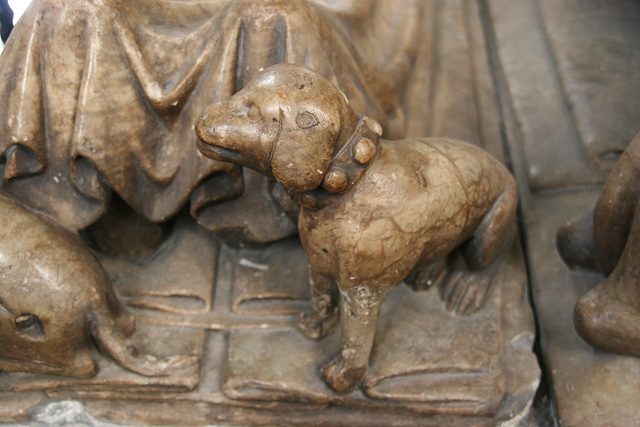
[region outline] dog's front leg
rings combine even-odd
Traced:
[[[345,393],[352,390],[364,375],[368,364],[381,305],[394,286],[377,284],[367,285],[362,284],[344,289],[340,288],[340,320],[342,332],[340,352],[326,363],[323,369],[323,376],[328,385],[332,387],[337,393]]]
[[[312,307],[310,311],[301,312],[298,323],[299,327],[307,337],[317,339],[323,338],[335,330],[338,319],[338,289],[336,283],[318,272],[310,263],[309,266],[309,274],[311,290],[311,297]]]

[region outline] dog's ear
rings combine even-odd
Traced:
[[[272,171],[275,179],[290,190],[297,192],[304,192],[313,190],[320,185],[331,162],[334,148],[334,144],[339,132],[340,120],[331,120],[329,115],[318,109],[309,109],[303,108],[296,111],[291,111],[289,117],[283,117],[282,129],[274,147],[271,163]]]

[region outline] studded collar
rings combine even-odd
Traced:
[[[344,145],[335,149],[331,163],[320,186],[312,191],[300,193],[287,190],[293,200],[297,201],[302,207],[313,210],[319,209],[331,203],[350,190],[359,180],[377,155],[380,138],[382,130],[378,122],[367,117],[361,116],[354,132]]]

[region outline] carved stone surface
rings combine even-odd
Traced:
[[[505,120],[505,130],[520,191],[528,262],[532,282],[533,300],[538,316],[542,354],[556,417],[561,426],[634,425],[640,417],[637,405],[640,373],[640,360],[595,349],[581,340],[573,327],[573,309],[578,298],[604,279],[602,275],[582,272],[570,272],[557,254],[554,243],[557,229],[570,219],[592,209],[608,174],[625,146],[638,131],[640,78],[638,69],[640,27],[636,25],[640,16],[638,2],[618,0],[605,4],[595,1],[523,0],[519,1],[489,0],[486,11],[494,36],[490,51],[496,71],[498,87]],[[617,240],[617,234],[604,233],[606,239]]]
[[[590,184],[601,184],[624,148],[637,132],[633,123],[640,123],[640,77],[637,72],[640,62],[640,46],[633,42],[639,35],[638,22],[640,12],[633,0],[618,0],[606,5],[598,1],[520,0],[516,2],[489,1],[491,20],[494,26],[500,62],[508,88],[510,100],[505,106],[512,108],[517,117],[522,146],[517,148],[523,152],[528,185],[534,191]]]
[[[211,311],[212,303],[211,285],[216,278],[216,263],[219,243],[210,236],[199,231],[196,224],[182,217],[175,224],[170,237],[151,255],[146,257],[124,258],[114,256],[98,255],[121,299],[130,306],[150,308],[175,313],[198,313]]]
[[[391,0],[381,0],[359,4],[346,3],[271,0],[267,5],[258,0],[185,2],[147,0],[134,2],[69,0],[60,2],[36,0],[17,27],[2,56],[0,94],[10,113],[0,127],[0,152],[6,160],[3,170],[6,191],[28,206],[41,210],[72,229],[82,229],[96,221],[106,210],[113,191],[145,219],[156,222],[172,217],[190,198],[193,212],[203,226],[237,240],[270,241],[291,235],[295,230],[266,190],[251,177],[242,191],[228,181],[241,173],[235,166],[205,160],[195,149],[192,128],[196,117],[209,102],[230,96],[245,85],[257,71],[279,62],[294,62],[308,65],[337,83],[359,109],[379,120],[391,135],[403,135],[404,114],[399,101],[415,54],[423,1],[411,0],[402,8],[394,9]],[[239,197],[238,203],[225,205],[225,215],[208,211],[215,203]],[[49,105],[50,99],[56,99],[55,107]]]
[[[602,272],[607,278],[581,298],[574,308],[574,324],[579,334],[588,342],[597,347],[624,354],[640,356],[640,287],[637,282],[638,237],[640,233],[640,212],[637,208],[640,191],[638,183],[640,176],[640,133],[625,150],[607,180],[593,210],[568,222],[559,230],[557,242],[559,252],[567,265]]]
[[[534,299],[541,325],[540,333],[544,343],[546,369],[554,392],[557,415],[564,425],[576,426],[629,425],[637,423],[639,414],[637,404],[640,394],[640,359],[608,352],[594,348],[580,338],[574,328],[573,315],[574,307],[579,298],[604,279],[601,274],[571,271],[565,266],[557,254],[554,241],[557,230],[569,219],[591,208],[598,195],[598,190],[584,190],[561,194],[535,197],[527,220],[529,260],[531,268]]]
[[[320,341],[309,340],[297,330],[296,316],[278,314],[292,311],[287,299],[272,299],[267,296],[273,287],[270,277],[273,271],[290,271],[290,277],[301,279],[281,282],[280,295],[304,295],[308,289],[305,254],[298,241],[271,244],[268,249],[238,250],[220,246],[215,287],[209,288],[214,297],[213,309],[206,312],[183,314],[135,308],[140,327],[133,340],[142,349],[159,355],[181,353],[202,354],[203,361],[194,369],[167,377],[154,379],[127,372],[105,358],[99,358],[100,374],[93,379],[79,380],[19,373],[0,373],[0,391],[22,392],[44,390],[49,397],[83,400],[89,412],[100,418],[122,423],[133,423],[140,419],[152,424],[276,423],[286,417],[288,424],[306,425],[310,420],[322,424],[353,425],[352,415],[366,425],[386,425],[392,420],[401,425],[436,425],[440,424],[489,425],[523,412],[531,402],[521,395],[534,392],[538,379],[535,357],[530,351],[534,331],[523,286],[525,278],[521,255],[516,244],[502,262],[483,308],[455,323],[443,305],[436,288],[416,293],[403,284],[392,292],[383,307],[365,388],[343,396],[336,395],[324,384],[318,374],[323,362],[333,351],[339,339],[338,332]],[[250,274],[255,279],[252,288],[244,292],[244,303],[253,310],[246,314],[234,313],[234,290]],[[161,277],[149,263],[141,268],[149,273],[138,277]],[[175,227],[178,235],[191,233],[187,227]],[[160,409],[168,403],[174,414]],[[218,244],[212,240],[208,245],[213,250]],[[198,242],[199,249],[208,246]],[[389,354],[389,346],[397,350]]]
[[[197,357],[168,354],[158,357],[140,352],[129,339],[135,328],[135,318],[119,304],[106,273],[78,236],[40,217],[14,202],[10,197],[0,191],[0,343],[0,369],[8,371],[22,371],[79,378],[93,377],[100,370],[92,357],[92,339],[112,358],[127,369],[147,376],[167,376],[195,364]]]
[[[411,273],[416,273],[459,250],[465,265],[458,266],[450,262],[442,293],[448,308],[459,314],[470,314],[481,307],[499,255],[514,237],[517,199],[516,184],[507,170],[487,153],[461,141],[441,138],[410,139],[390,141],[380,138],[383,129],[376,120],[358,115],[340,90],[309,68],[290,64],[278,64],[266,69],[236,94],[205,109],[196,123],[199,150],[208,157],[252,168],[282,184],[292,199],[301,204],[298,225],[298,233],[309,259],[312,311],[301,314],[300,327],[309,338],[322,338],[332,332],[339,320],[341,327],[340,351],[323,367],[323,378],[337,393],[351,391],[364,375],[368,362],[380,308],[388,293]]]
[[[479,2],[468,0],[416,0],[399,6],[394,0],[293,2],[283,1],[52,1],[38,0],[26,15],[2,57],[0,92],[9,98],[8,111],[13,111],[0,127],[4,188],[26,204],[46,212],[72,228],[81,229],[106,214],[96,226],[84,231],[99,248],[123,246],[101,238],[110,236],[109,197],[122,199],[138,214],[127,218],[155,234],[131,246],[125,257],[98,254],[120,300],[136,315],[139,326],[131,341],[140,349],[157,355],[192,354],[202,362],[173,375],[154,379],[126,371],[99,353],[94,355],[101,372],[94,378],[82,380],[23,373],[0,372],[0,420],[45,422],[60,419],[92,423],[97,419],[126,424],[419,425],[493,425],[504,422],[514,424],[527,413],[538,384],[539,370],[531,349],[534,333],[522,253],[516,243],[502,260],[482,308],[462,319],[446,311],[435,286],[417,293],[400,284],[384,303],[364,387],[343,395],[335,395],[319,378],[321,366],[338,341],[337,333],[319,341],[307,340],[294,324],[299,310],[308,306],[309,290],[305,255],[297,240],[278,241],[265,247],[243,246],[243,241],[270,241],[292,233],[294,213],[280,189],[252,172],[205,160],[196,153],[191,126],[201,108],[242,88],[256,72],[290,55],[333,79],[359,110],[379,121],[389,137],[445,136],[473,142],[505,161]],[[203,226],[217,232],[237,248],[227,246],[195,224],[182,208],[188,200],[191,215]],[[44,101],[58,92],[56,110]],[[398,357],[384,349],[398,346]],[[23,91],[1,86],[8,81]],[[66,71],[52,78],[53,69]],[[57,46],[69,46],[63,55]],[[73,401],[82,401],[83,413]]]

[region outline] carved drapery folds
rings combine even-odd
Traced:
[[[224,245],[208,229],[232,243],[274,241],[295,232],[298,205],[282,185],[251,170],[200,157],[193,125],[204,108],[239,91],[262,70],[277,62],[296,62],[314,69],[342,91],[357,114],[349,120],[359,129],[328,148],[335,155],[334,169],[321,178],[327,199],[336,199],[380,152],[380,137],[391,140],[441,135],[471,141],[504,159],[498,113],[481,12],[476,1],[371,0],[35,0],[0,59],[0,94],[7,104],[0,121],[0,189],[27,206],[44,212],[81,233],[98,251],[94,252],[122,306],[132,307],[139,327],[126,343],[141,355],[187,358],[196,362],[167,376],[152,376],[94,348],[89,335],[85,341],[99,372],[92,379],[38,375],[20,360],[9,368],[0,360],[0,408],[32,414],[25,390],[44,400],[77,398],[106,409],[112,422],[193,424],[312,423],[326,425],[357,423],[471,425],[504,421],[527,409],[539,379],[536,359],[529,349],[535,328],[526,296],[526,273],[519,246],[515,244],[496,268],[483,306],[470,316],[451,316],[440,296],[459,295],[446,285],[443,260],[410,281],[423,286],[420,293],[400,285],[386,299],[375,334],[365,375],[355,392],[337,397],[320,376],[323,363],[340,346],[338,333],[319,341],[307,339],[296,325],[297,314],[309,305],[309,297],[323,295],[310,288],[307,258],[297,235],[265,245]],[[28,298],[17,294],[15,307],[0,299],[13,317],[5,319],[6,331],[33,325],[22,313],[39,314],[25,304],[51,299],[35,288]],[[418,156],[401,154],[390,177],[417,166]],[[304,113],[290,116],[296,129],[313,129],[318,119]],[[65,320],[82,325],[87,313],[68,312]],[[405,206],[401,214],[407,218],[426,217]],[[283,157],[277,162],[282,168],[301,160]],[[6,246],[12,249],[10,239],[22,239],[8,230]],[[462,258],[453,260],[451,267],[464,265]],[[18,261],[32,269],[30,257]],[[72,291],[80,285],[73,282],[63,288]],[[381,236],[370,232],[374,247]]]
[[[0,97],[6,102],[6,112],[0,123],[0,150],[6,191],[25,205],[47,213],[71,229],[83,229],[97,220],[106,210],[113,191],[148,221],[160,222],[172,216],[191,198],[191,212],[204,227],[244,240],[271,241],[295,232],[295,227],[272,196],[272,184],[241,172],[237,167],[206,159],[196,151],[193,123],[204,106],[237,92],[260,70],[280,61],[305,64],[337,84],[358,110],[381,121],[387,136],[397,137],[403,134],[403,117],[399,94],[411,66],[420,15],[419,1],[399,7],[389,0],[359,2],[253,1],[166,2],[162,1],[40,1],[35,1],[20,22],[6,48],[0,68]],[[239,202],[220,208],[218,203],[235,199]]]

